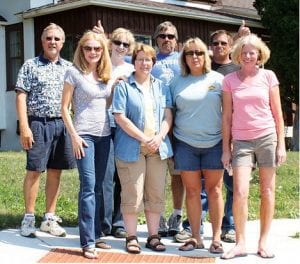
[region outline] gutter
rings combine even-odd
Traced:
[[[100,6],[117,9],[140,12],[145,13],[158,14],[170,16],[188,18],[198,20],[203,20],[212,22],[225,23],[235,25],[240,25],[242,18],[233,18],[223,15],[218,15],[214,16],[214,14],[201,11],[196,12],[191,10],[187,11],[173,10],[169,8],[165,8],[153,6],[144,6],[140,4],[124,2],[120,1],[98,0],[78,0],[76,1],[68,2],[60,4],[52,5],[46,5],[48,6],[33,9],[17,14],[18,15],[25,19],[46,15],[64,11],[91,5]],[[259,28],[264,28],[260,21],[254,21],[245,19],[247,26]],[[203,14],[200,13],[203,12]]]

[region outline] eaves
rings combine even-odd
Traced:
[[[191,8],[176,6],[168,4],[160,3],[155,3],[150,1],[142,0],[129,0],[125,1],[113,0],[71,0],[67,1],[61,1],[56,4],[51,4],[37,8],[27,10],[23,12],[16,14],[25,19],[61,12],[77,8],[91,5],[124,10],[148,13],[164,15],[168,16],[181,17],[193,19],[198,20],[203,20],[213,22],[230,24],[237,25],[241,25],[241,19],[246,20],[247,25],[251,27],[264,28],[259,20],[251,19],[248,20],[247,17],[242,17],[240,16],[236,17],[229,14],[221,14],[212,10],[202,10]]]

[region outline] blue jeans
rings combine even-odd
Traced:
[[[120,182],[115,164],[114,147],[113,143],[115,132],[115,128],[111,126],[111,135],[112,139],[111,143],[109,156],[105,178],[103,186],[103,197],[104,197],[103,201],[105,210],[104,219],[101,219],[102,230],[104,234],[110,234],[116,230],[113,230],[119,227],[124,228],[124,223],[122,215],[120,208],[121,202],[121,187]]]
[[[225,169],[223,179],[224,185],[226,189],[226,200],[224,208],[224,216],[222,222],[222,231],[227,231],[231,229],[233,229],[235,230],[232,208],[233,200],[233,177],[228,174],[226,170]]]
[[[77,164],[79,173],[80,187],[78,201],[78,216],[80,240],[81,247],[94,247],[96,240],[101,237],[101,226],[100,222],[104,214],[104,209],[101,200],[101,195],[103,183],[105,175],[110,148],[110,144],[111,136],[99,137],[88,135],[81,135],[88,145],[88,146],[84,148],[85,153],[85,157],[77,160]]]
[[[104,213],[102,218],[101,219],[101,228],[102,232],[106,235],[111,234],[112,226],[112,221],[113,207],[114,197],[113,190],[114,192],[113,183],[114,175],[115,171],[114,152],[114,148],[112,138],[110,141],[110,149],[105,176],[102,187],[102,191],[100,195],[101,203],[102,208],[104,209]]]

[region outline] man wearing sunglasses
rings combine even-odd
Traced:
[[[176,28],[170,21],[165,21],[158,25],[153,35],[153,37],[156,43],[158,50],[156,57],[156,62],[152,70],[152,75],[157,78],[161,80],[168,86],[174,77],[180,74],[179,57],[179,53],[175,51],[177,43],[178,37],[178,33]],[[183,196],[184,191],[179,171],[174,171],[173,167],[174,167],[173,161],[169,158],[169,171],[171,175],[171,185],[173,202],[173,206],[174,210],[167,222],[165,218],[162,215],[160,219],[159,231],[158,232],[160,236],[166,236],[168,235],[173,236],[177,234],[180,230],[182,212]]]
[[[21,235],[27,237],[35,237],[36,230],[35,225],[35,217],[34,212],[36,199],[38,194],[40,177],[43,171],[47,171],[47,177],[45,189],[46,197],[46,208],[44,217],[40,227],[40,230],[56,236],[66,236],[66,231],[58,224],[62,220],[55,213],[57,199],[59,194],[60,178],[62,169],[70,169],[76,167],[76,162],[72,152],[71,139],[67,132],[61,116],[61,99],[65,72],[71,65],[71,63],[61,58],[60,54],[65,38],[65,33],[61,27],[52,23],[44,29],[41,37],[43,52],[37,57],[27,60],[20,69],[18,76],[15,90],[17,94],[16,99],[16,105],[18,118],[20,126],[20,142],[22,147],[27,153],[26,174],[23,187],[25,204],[25,214],[21,226]]]
[[[153,36],[154,39],[158,48],[158,52],[156,58],[157,59],[152,71],[152,75],[157,78],[161,79],[163,81],[168,85],[175,75],[180,74],[180,68],[178,62],[179,57],[179,53],[175,51],[176,45],[177,45],[178,35],[176,27],[169,21],[165,21],[157,26]]]

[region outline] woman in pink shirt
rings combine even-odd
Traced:
[[[235,247],[221,256],[225,259],[246,256],[245,233],[245,228],[248,215],[248,204],[249,184],[252,168],[259,167],[261,205],[260,212],[260,234],[257,253],[261,258],[271,258],[275,256],[267,249],[267,238],[274,212],[275,198],[275,178],[276,168],[286,160],[286,154],[284,138],[284,125],[281,107],[279,88],[279,83],[273,71],[259,68],[266,63],[270,56],[270,50],[263,41],[253,33],[238,40],[233,48],[231,58],[234,63],[240,65],[240,70],[227,75],[223,80],[223,150],[222,161],[225,168],[233,167],[234,194],[233,199],[233,211],[237,241]]]

